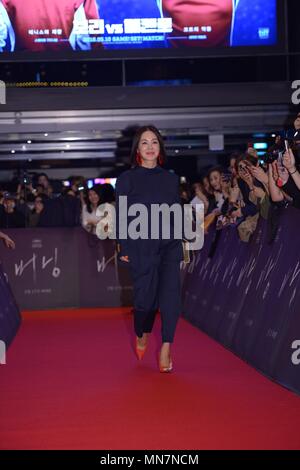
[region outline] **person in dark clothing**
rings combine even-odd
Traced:
[[[274,202],[280,202],[286,200],[292,203],[293,206],[300,209],[300,179],[299,164],[297,164],[293,151],[291,149],[287,152],[285,152],[283,160],[283,167],[276,161],[269,165],[269,179],[271,187],[271,197]]]
[[[168,226],[170,233],[169,239],[162,237],[161,224],[158,239],[152,236],[152,229],[155,224],[150,214],[155,204],[165,204],[169,207],[176,203],[176,209],[181,210],[179,192],[179,180],[177,176],[161,167],[165,160],[165,151],[162,138],[158,130],[153,126],[145,126],[138,130],[133,140],[132,153],[133,168],[124,172],[117,180],[116,187],[116,232],[118,244],[119,259],[128,265],[134,288],[134,327],[136,335],[136,353],[139,359],[143,358],[146,348],[149,334],[152,330],[157,309],[159,308],[162,320],[162,345],[159,356],[159,368],[161,372],[168,372],[172,371],[171,344],[174,339],[175,331],[181,308],[180,263],[183,259],[182,240],[174,236],[174,228],[178,227],[175,218],[162,218],[163,230]],[[143,204],[147,210],[146,223],[149,235],[144,236],[143,229],[140,231],[141,237],[135,239],[127,234],[132,224],[132,210],[135,203]],[[127,196],[127,205],[125,209],[123,203],[121,196]],[[127,207],[129,214],[127,223]],[[122,233],[125,226],[126,234]]]
[[[284,167],[285,167],[288,173],[289,177],[285,185],[282,186],[282,190],[288,194],[292,198],[294,207],[300,209],[300,181],[299,164],[296,160],[293,152],[290,148],[289,151],[285,152],[283,160]],[[298,122],[298,117],[295,122],[295,127]]]
[[[21,228],[25,227],[25,215],[21,211],[16,208],[16,204],[15,197],[11,195],[5,195],[2,210],[0,210],[0,228]]]
[[[256,202],[252,202],[258,199],[262,199],[266,193],[266,187],[259,181],[254,177],[253,170],[257,167],[253,164],[257,162],[251,162],[250,156],[246,156],[241,155],[236,162],[236,170],[238,177],[237,182],[242,198],[243,204],[241,208],[232,214],[238,217],[243,217],[254,216],[259,210]]]
[[[31,227],[35,227],[39,226],[39,221],[42,213],[43,213],[45,201],[47,200],[47,195],[46,197],[43,193],[42,195],[37,195],[34,200],[34,208],[30,212],[28,218],[28,226]]]

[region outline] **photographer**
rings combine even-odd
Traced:
[[[287,139],[285,143],[286,150],[281,159],[282,153],[275,157],[273,162],[269,161],[269,181],[271,198],[273,202],[278,202],[286,200],[292,203],[295,208],[300,208],[300,175],[298,169],[297,158],[298,149],[299,147],[296,134],[292,144],[292,148],[290,148]],[[300,124],[300,114],[295,120],[294,124],[296,131]]]
[[[268,179],[269,183],[270,195],[272,202],[276,203],[285,200],[291,200],[287,194],[277,185],[279,180],[282,185],[282,189],[287,182],[289,177],[288,171],[283,167],[278,166],[277,162],[273,162],[268,164]]]
[[[279,155],[272,164],[272,174],[270,171],[270,178],[275,180],[275,188],[273,180],[272,200],[276,201],[280,201],[285,199],[290,200],[295,207],[300,208],[300,175],[298,170],[299,164],[300,134],[300,113],[298,113],[294,121],[294,130],[287,131],[283,132],[284,136],[277,136],[274,148],[275,153],[281,150],[281,155]],[[280,157],[283,153],[283,158]]]
[[[231,206],[228,212],[230,223],[236,225],[241,241],[248,242],[256,229],[260,214],[264,219],[268,218],[269,212],[269,198],[268,177],[262,168],[258,167],[258,160],[253,155],[245,154],[237,158],[236,165],[237,181],[232,181],[229,201]]]
[[[271,192],[272,200],[275,202],[286,200],[290,201],[294,207],[300,209],[300,175],[297,169],[296,163],[293,151],[290,149],[284,154],[283,161],[284,168],[280,167],[276,161],[272,165],[272,172],[270,172],[270,179],[274,181],[272,193]]]
[[[268,178],[263,169],[257,166],[257,162],[251,155],[242,155],[237,160],[236,165],[236,169],[238,177],[237,183],[242,197],[242,207],[236,211],[232,213],[232,217],[246,217],[255,215],[258,211],[258,207],[268,194]]]
[[[37,186],[39,186],[43,187],[43,194],[49,198],[53,197],[53,189],[50,183],[48,176],[44,173],[40,173],[37,178]]]
[[[231,179],[232,175],[224,172],[222,168],[218,167],[213,167],[209,172],[207,176],[209,184],[208,192],[212,195],[208,205],[207,211],[205,215],[204,226],[205,233],[207,233],[210,226],[217,218],[217,228],[220,229],[224,227],[228,222],[226,215],[228,211],[229,207],[230,189],[231,183]]]
[[[296,162],[295,157],[293,151],[289,148],[285,153],[283,159],[283,164],[284,166],[287,170],[289,174],[289,177],[291,177],[295,184],[299,191],[300,189],[300,174],[296,166]]]
[[[0,228],[25,228],[25,217],[23,213],[16,208],[16,197],[9,194],[5,194],[4,199],[3,206],[1,206],[0,217]]]
[[[22,179],[18,185],[16,194],[16,198],[19,202],[21,204],[27,203],[30,198],[31,194],[34,197],[36,194],[36,190],[33,188],[31,180],[24,177],[24,179]]]
[[[47,197],[43,195],[37,195],[34,200],[34,207],[32,211],[30,211],[28,218],[28,223],[29,227],[35,227],[39,226],[39,223],[41,215],[44,210],[45,201]]]

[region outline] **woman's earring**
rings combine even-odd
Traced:
[[[158,160],[159,165],[162,165],[163,161],[162,157],[159,153]]]

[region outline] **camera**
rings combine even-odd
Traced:
[[[277,144],[276,144],[270,148],[268,152],[264,155],[263,159],[262,159],[265,164],[271,164],[276,161],[282,156],[284,151],[277,147]]]
[[[21,173],[19,181],[20,181],[20,184],[27,186],[31,184],[32,184],[32,176],[30,175],[25,171]]]
[[[281,131],[277,136],[275,144],[268,149],[262,160],[267,164],[271,164],[275,161],[282,158],[284,153],[290,148],[295,152],[300,148],[300,131],[291,129],[286,131]]]

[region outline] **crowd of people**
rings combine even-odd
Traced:
[[[249,146],[245,152],[236,152],[231,155],[229,166],[225,168],[220,166],[210,168],[199,181],[193,184],[192,188],[187,184],[181,184],[181,203],[203,204],[205,217],[204,222],[204,229],[206,233],[212,225],[218,230],[228,226],[236,227],[240,237],[245,242],[249,241],[257,226],[259,217],[269,220],[271,240],[275,236],[278,219],[278,209],[290,205],[300,209],[300,112],[294,122],[294,128],[287,138],[285,133],[276,136],[275,142],[261,159],[254,147]]]
[[[54,191],[53,187],[47,175],[43,173],[35,176],[32,182],[23,181],[18,184],[16,192],[7,192],[0,189],[0,228],[6,229],[10,228],[39,227],[73,227],[82,225],[84,229],[91,233],[96,233],[96,227],[102,217],[97,216],[97,210],[100,204],[114,204],[115,198],[114,189],[111,184],[103,184],[95,185],[91,188],[87,188],[86,181],[81,177],[74,177],[70,178],[69,186],[63,189],[59,188]]]
[[[274,210],[284,206],[291,205],[300,209],[300,175],[298,167],[297,147],[281,151],[276,143],[276,148],[272,149],[265,161],[261,161],[253,148],[248,148],[247,152],[232,154],[229,168],[215,167],[211,168],[205,176],[200,181],[193,184],[192,192],[187,184],[181,184],[181,200],[185,203],[189,202],[193,205],[202,203],[204,207],[204,228],[206,233],[212,225],[218,230],[228,226],[233,226],[237,228],[240,238],[245,242],[249,241],[256,228],[260,216],[271,221]]]
[[[195,209],[197,204],[203,205],[205,214],[204,225],[205,233],[212,226],[218,230],[228,226],[236,227],[242,241],[248,241],[256,228],[259,217],[270,219],[276,208],[290,204],[300,209],[300,151],[300,142],[295,139],[288,142],[279,136],[272,147],[268,151],[264,160],[260,159],[255,149],[250,147],[243,153],[238,152],[231,155],[229,166],[225,168],[220,166],[209,168],[199,180],[191,184],[187,182],[180,184],[180,199],[182,204],[190,203]],[[58,192],[54,191],[47,175],[43,173],[36,176],[31,183],[27,181],[19,184],[15,193],[8,193],[0,189],[0,229],[27,227],[72,227],[81,225],[88,232],[96,234],[102,218],[96,213],[100,204],[115,204],[115,194],[113,186],[109,184],[100,184],[88,189],[84,177],[70,177],[69,186]],[[294,123],[296,131],[300,129],[300,113]]]

